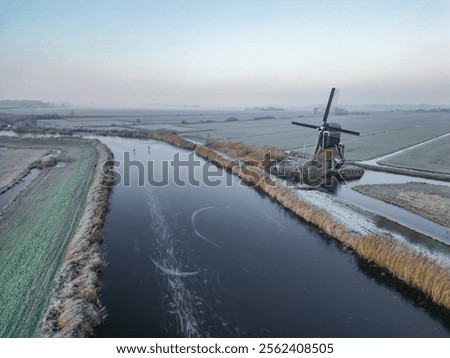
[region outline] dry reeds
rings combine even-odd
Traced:
[[[179,136],[174,132],[165,130],[157,130],[155,131],[149,131],[149,137],[153,139],[163,140],[164,141],[168,143],[184,149],[194,150],[196,146],[196,144],[183,138]]]
[[[450,310],[450,266],[441,264],[395,240],[386,236],[371,235],[355,241],[353,247],[356,252],[363,258],[389,270],[395,276],[412,286],[422,291],[436,303]]]
[[[285,156],[284,152],[268,147],[258,147],[230,142],[215,142],[207,147],[194,144],[172,133],[163,132],[157,134],[153,133],[151,138],[160,139],[183,148],[192,149],[200,156],[231,172],[250,184],[260,189],[303,220],[316,226],[345,245],[351,248],[361,257],[389,271],[395,276],[410,285],[422,291],[436,303],[450,309],[450,267],[442,264],[404,244],[386,235],[372,235],[364,236],[354,234],[342,223],[332,218],[328,212],[314,205],[309,204],[301,200],[293,189],[272,181],[265,171],[264,154],[271,151],[271,159],[282,160]],[[244,161],[244,164],[224,158],[214,150],[221,151]]]
[[[259,166],[266,167],[270,166],[267,156],[270,152],[270,159],[280,161],[284,159],[286,155],[283,151],[276,148],[267,146],[261,147],[236,142],[226,141],[217,141],[209,144],[208,143],[208,147],[223,152],[232,156],[240,159],[244,161],[256,161]]]
[[[315,225],[326,233],[352,249],[361,257],[389,271],[401,280],[425,293],[436,303],[450,310],[450,267],[442,264],[404,244],[386,235],[371,235],[363,236],[352,233],[343,223],[332,218],[329,213],[316,206],[302,201],[294,190],[270,179],[260,158],[255,157],[255,153],[265,154],[267,149],[255,150],[248,152],[248,148],[231,150],[236,144],[214,144],[212,147],[244,160],[244,164],[224,158],[213,149],[190,142],[169,131],[146,131],[134,137],[158,139],[186,149],[195,149],[196,154],[238,176],[250,184],[257,187],[305,221]],[[42,327],[42,335],[49,337],[85,337],[91,335],[95,326],[100,322],[100,305],[97,298],[98,272],[102,266],[100,254],[101,229],[109,191],[102,183],[109,183],[97,165],[96,178],[92,187],[82,222],[68,250],[65,261],[57,280],[57,287]],[[104,147],[100,152],[99,162],[111,159],[111,153]],[[272,153],[270,158],[280,160],[281,156]]]
[[[274,183],[262,169],[254,167],[250,169],[252,173],[258,173],[258,175],[247,176],[245,168],[223,158],[211,149],[201,146],[197,146],[196,153],[206,159],[211,160],[262,190],[286,208],[307,222],[315,225],[329,235],[335,238],[345,245],[353,249],[360,257],[389,271],[395,276],[410,285],[422,291],[436,303],[450,310],[450,266],[442,264],[404,244],[386,235],[374,235],[362,236],[350,232],[344,224],[333,219],[330,214],[316,206],[306,203],[299,198],[294,189],[290,188],[278,183]]]
[[[181,137],[177,135],[175,131],[172,131],[164,129],[157,130],[147,130],[133,131],[123,130],[116,133],[117,136],[122,137],[128,138],[147,139],[153,139],[160,140],[178,147],[191,150],[195,149],[196,144]]]
[[[100,233],[107,207],[109,192],[108,186],[111,182],[104,178],[112,173],[108,172],[110,165],[103,166],[99,164],[111,162],[112,154],[106,146],[97,141],[94,144],[98,154],[97,164],[85,209],[79,226],[68,248],[63,264],[57,277],[55,290],[41,328],[41,335],[47,337],[86,337],[92,335],[94,329],[100,322],[100,313],[101,307],[97,297],[98,281],[98,274],[103,265],[100,248],[102,237]]]

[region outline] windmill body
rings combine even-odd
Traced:
[[[293,121],[292,124],[308,128],[315,129],[318,131],[318,141],[315,149],[313,158],[306,162],[302,162],[292,159],[297,162],[293,164],[289,162],[284,164],[284,168],[279,168],[285,177],[290,177],[286,174],[290,167],[292,171],[292,177],[296,180],[308,184],[312,182],[317,182],[317,178],[327,179],[335,178],[347,180],[358,179],[362,176],[364,172],[361,168],[350,165],[346,165],[347,161],[344,158],[344,146],[341,142],[341,133],[345,133],[358,136],[359,132],[349,130],[343,128],[337,123],[328,123],[328,118],[333,99],[336,93],[336,89],[332,88],[321,125],[315,125]]]
[[[336,89],[332,87],[324,115],[322,125],[314,125],[293,121],[292,124],[309,128],[318,129],[318,140],[314,155],[314,160],[318,160],[322,161],[323,157],[332,157],[331,163],[328,159],[325,164],[327,169],[337,169],[341,167],[345,164],[344,155],[344,145],[340,143],[341,137],[341,133],[345,133],[353,135],[359,135],[359,132],[344,129],[337,123],[328,123],[327,121],[333,99],[336,93]]]

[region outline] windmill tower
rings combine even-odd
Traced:
[[[292,124],[293,124],[309,128],[318,129],[318,140],[313,159],[322,162],[326,169],[338,169],[345,164],[344,155],[344,145],[340,143],[341,133],[345,133],[359,136],[359,132],[344,129],[337,123],[328,123],[327,121],[333,99],[336,94],[336,89],[332,87],[330,94],[324,115],[322,125],[315,125],[293,121]]]

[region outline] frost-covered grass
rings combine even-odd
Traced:
[[[196,153],[206,159],[211,160],[237,175],[244,180],[260,189],[303,220],[316,226],[345,245],[354,250],[360,257],[389,271],[395,276],[426,294],[435,302],[450,310],[450,259],[447,251],[435,251],[424,245],[412,242],[402,235],[378,228],[374,215],[360,210],[342,202],[323,192],[307,191],[303,192],[284,186],[282,182],[273,182],[261,169],[254,167],[251,170],[253,174],[249,176],[246,168],[235,166],[212,150],[202,146],[197,146]]]
[[[433,171],[450,174],[450,137],[446,136],[430,143],[428,143],[414,149],[409,150],[405,152],[380,162],[380,164],[400,167],[414,169]]]
[[[352,160],[366,160],[382,156],[411,146],[436,137],[448,131],[448,113],[390,112],[377,112],[367,115],[330,116],[329,122],[338,122],[343,128],[360,132],[360,137],[342,134],[342,141],[346,146],[346,158]],[[307,153],[313,152],[317,141],[317,130],[291,125],[292,120],[319,125],[321,124],[321,118],[317,116],[310,116],[301,118],[273,119],[268,119],[256,121],[244,121],[220,123],[201,123],[188,126],[197,128],[198,132],[190,132],[186,135],[192,138],[200,140],[226,140],[261,146],[272,146],[284,150],[288,150],[305,147]]]
[[[364,185],[353,187],[354,190],[362,194],[370,196],[405,209],[439,224],[450,228],[450,212],[446,209],[450,207],[450,187],[430,184],[409,182],[402,184],[390,184]]]
[[[27,173],[31,164],[45,155],[46,151],[45,149],[36,148],[32,150],[20,148],[8,147],[5,139],[0,139],[0,193],[6,190],[10,187]]]
[[[67,163],[64,167],[47,169],[4,211],[0,223],[0,301],[2,305],[0,312],[0,337],[33,337],[39,335],[41,321],[47,308],[54,284],[54,278],[62,262],[67,246],[77,227],[86,202],[86,195],[90,185],[93,165],[96,161],[94,148],[80,142],[64,144],[60,141],[58,144],[68,156],[76,159]]]
[[[266,156],[270,152],[270,160],[282,160],[287,156],[284,152],[278,149],[271,147],[265,146],[261,147],[239,143],[227,141],[217,141],[207,145],[210,147],[221,152],[223,152],[235,158],[238,158],[244,161],[253,161],[258,163],[263,166],[270,166],[270,161],[268,164]]]
[[[196,154],[228,170],[253,186],[261,190],[303,220],[316,226],[351,249],[363,259],[374,263],[408,284],[422,291],[436,303],[450,309],[450,261],[447,249],[441,251],[432,249],[428,246],[414,241],[400,234],[379,228],[376,221],[376,215],[361,210],[345,203],[323,192],[309,191],[302,192],[286,186],[280,181],[275,181],[256,163],[251,163],[241,166],[215,150],[202,145],[195,145]]]
[[[400,243],[407,246],[421,254],[426,255],[445,265],[450,265],[450,253],[440,250],[431,249],[429,245],[418,245],[418,242],[413,243],[405,236],[395,232],[383,228],[378,224],[376,215],[347,203],[327,193],[318,191],[304,191],[298,190],[297,194],[302,200],[315,206],[328,213],[331,219],[339,222],[347,228],[349,232],[359,235],[364,236],[378,235],[391,237]],[[436,243],[436,247],[441,246]]]
[[[86,337],[91,336],[95,327],[99,324],[101,307],[97,294],[99,282],[99,272],[103,265],[101,254],[100,245],[102,239],[101,230],[108,203],[109,187],[112,183],[108,179],[111,172],[105,172],[98,164],[93,175],[93,180],[80,223],[69,245],[61,268],[56,279],[56,286],[42,325],[42,335],[46,337]],[[98,163],[108,163],[107,167],[111,165],[112,154],[103,144],[95,143],[98,155]]]

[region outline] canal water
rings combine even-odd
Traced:
[[[450,337],[450,313],[438,307],[387,273],[359,259],[355,254],[315,228],[301,221],[265,195],[242,183],[239,179],[212,166],[207,167],[204,161],[196,157],[200,164],[191,175],[200,180],[206,171],[217,175],[209,178],[218,186],[204,184],[181,186],[174,181],[179,176],[171,168],[168,185],[149,185],[147,176],[156,181],[163,179],[163,162],[189,159],[190,152],[157,141],[113,138],[102,138],[113,152],[118,164],[115,168],[121,180],[112,191],[104,229],[105,265],[101,275],[101,300],[105,307],[105,319],[96,332],[97,337]],[[129,176],[123,171],[126,160],[130,168]],[[188,173],[182,167],[180,177],[188,178]],[[138,162],[142,163],[146,172],[151,168],[151,174],[143,173]]]
[[[12,199],[38,176],[41,170],[37,168],[33,168],[21,179],[13,186],[1,194],[0,195],[0,211],[7,205],[9,204]]]
[[[379,215],[390,219],[390,220],[447,245],[450,245],[450,229],[443,225],[433,222],[414,213],[399,207],[365,195],[353,190],[354,187],[360,185],[387,184],[403,184],[412,182],[417,183],[425,183],[431,185],[436,185],[449,187],[450,183],[448,182],[428,179],[375,171],[365,170],[364,175],[360,179],[348,182],[343,185],[337,185],[333,191],[334,195],[342,200]]]

